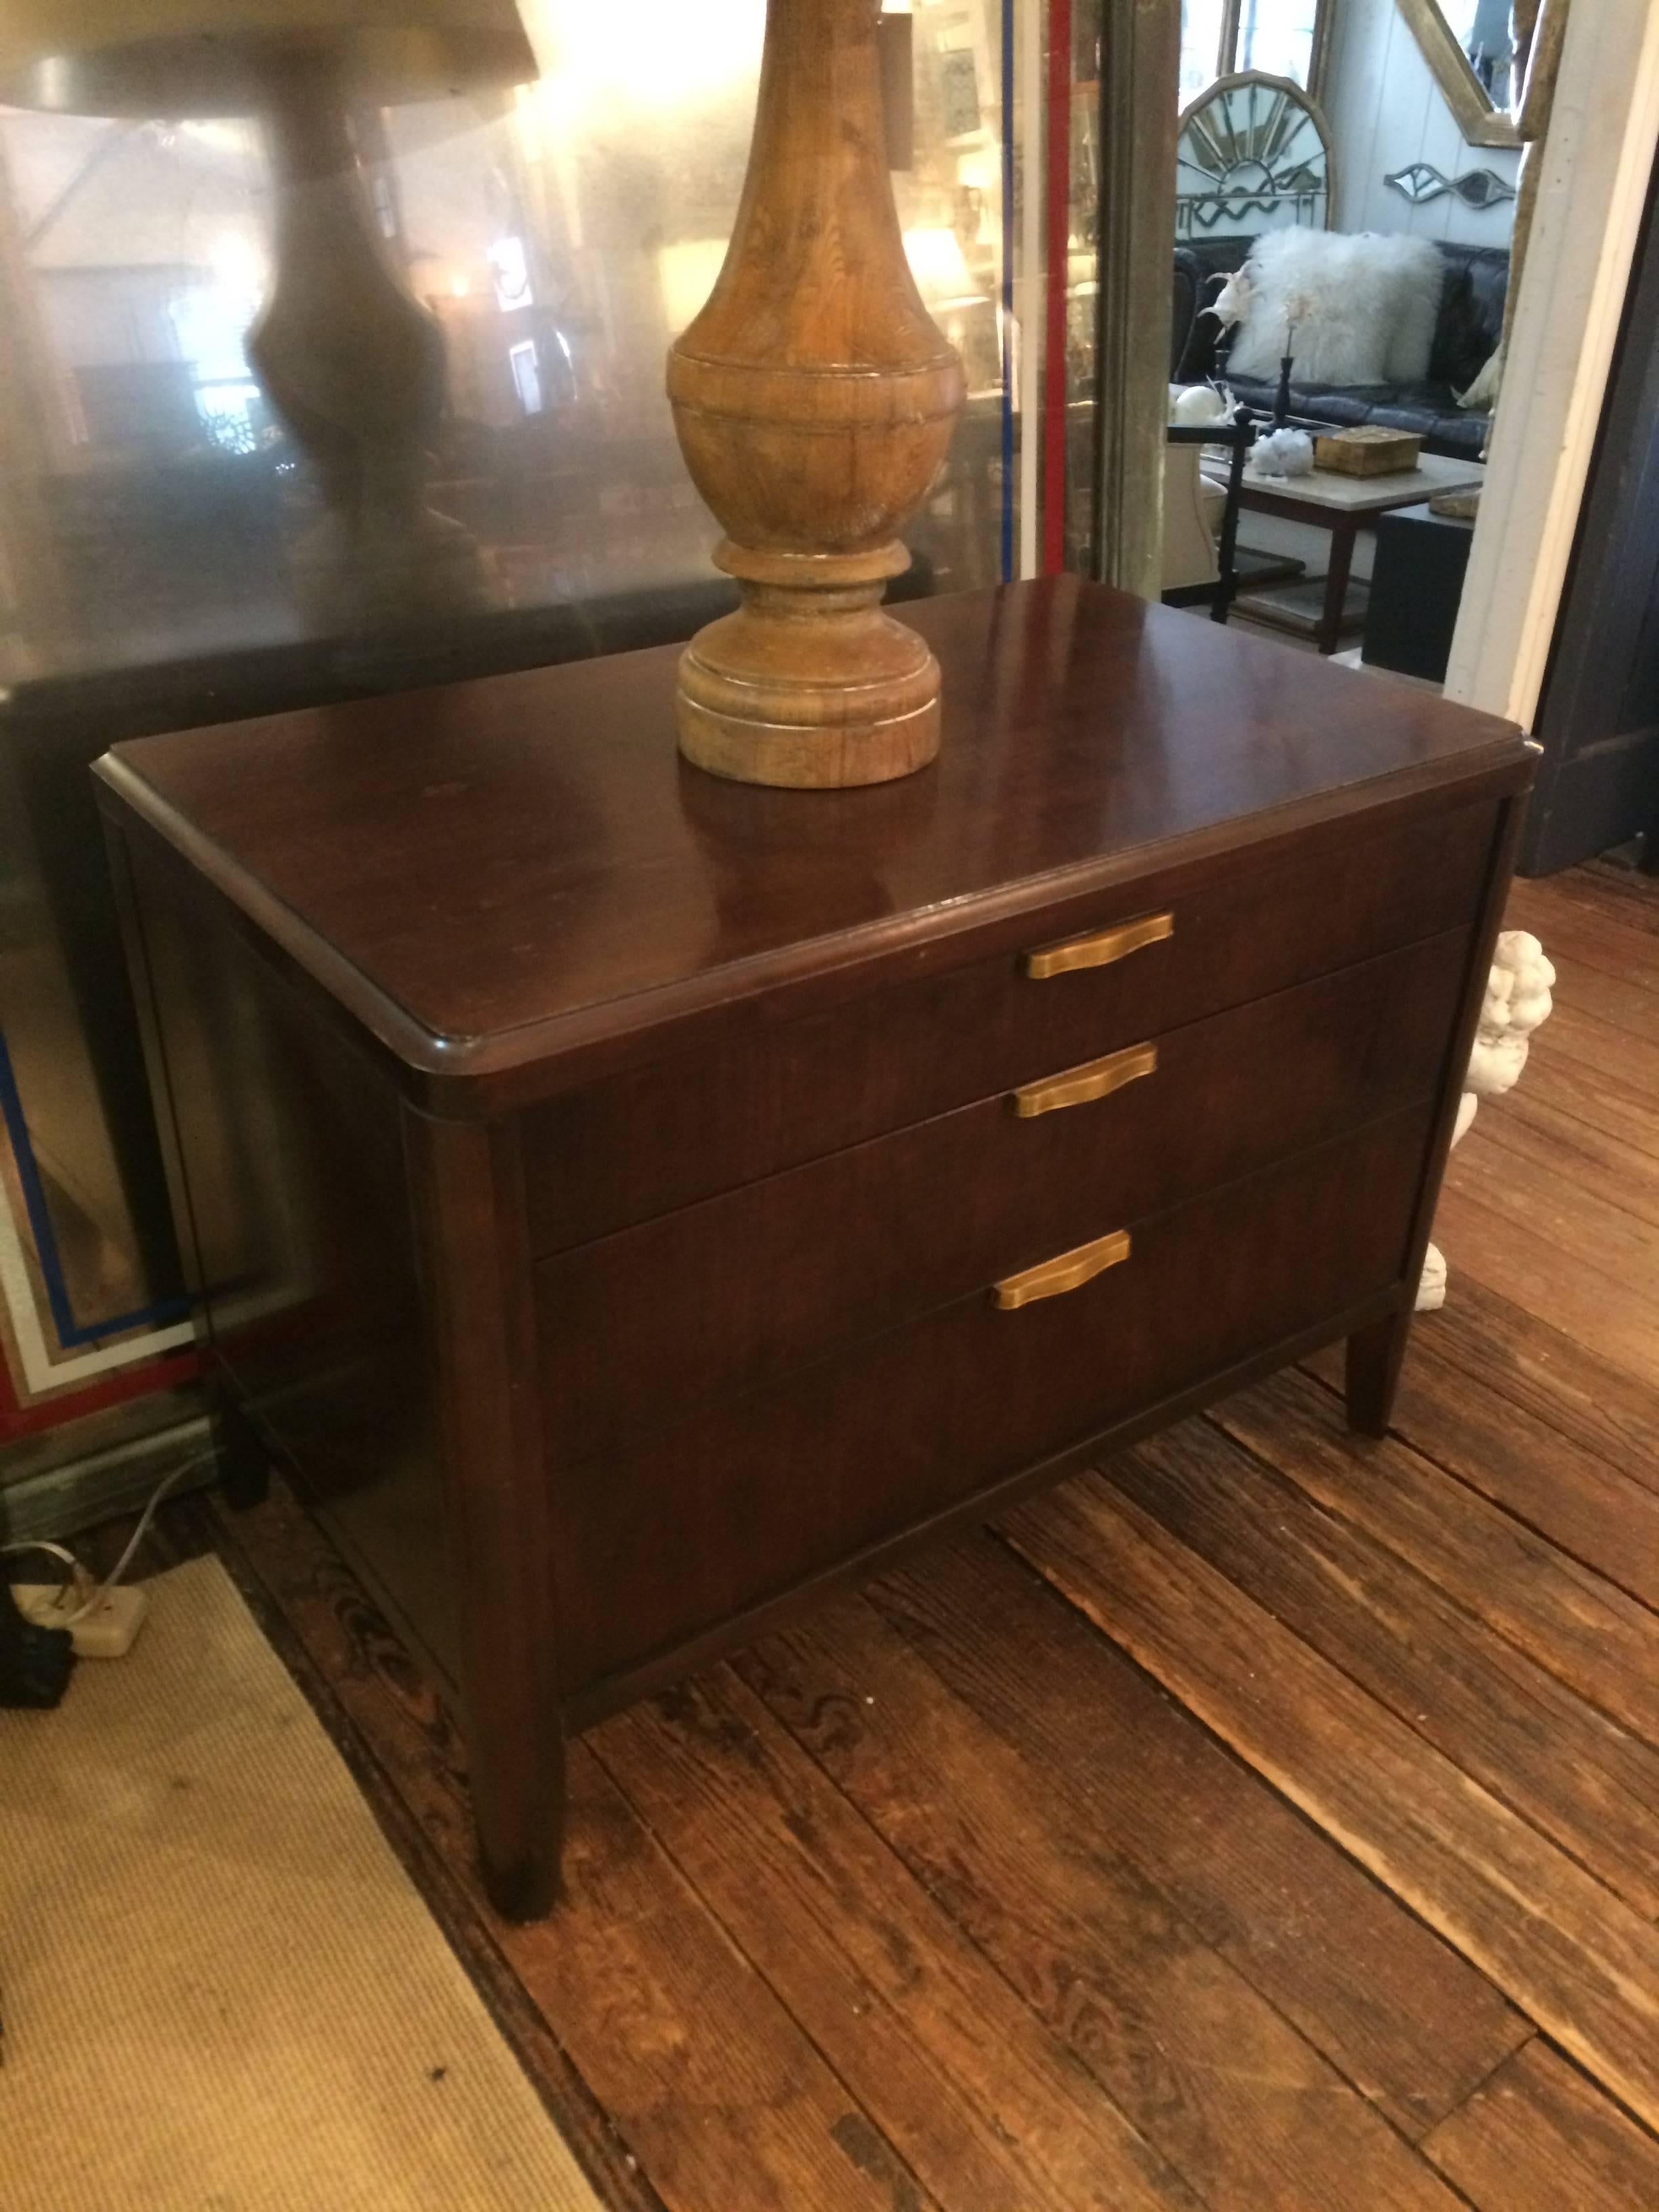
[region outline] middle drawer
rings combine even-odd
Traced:
[[[1469,933],[1457,930],[1151,1039],[1144,1046],[872,1140],[541,1261],[534,1273],[550,1462],[581,1461],[675,1415],[690,1404],[769,1380],[845,1341],[892,1327],[1064,1251],[1103,1218],[1126,1224],[1332,1138],[1433,1091],[1464,977]]]

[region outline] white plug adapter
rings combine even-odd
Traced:
[[[119,1658],[131,1649],[148,1611],[148,1596],[142,1588],[120,1586],[106,1591],[80,1619],[72,1618],[86,1602],[90,1589],[79,1586],[79,1577],[64,1584],[12,1584],[11,1595],[24,1615],[34,1626],[47,1628],[69,1628],[77,1658]]]

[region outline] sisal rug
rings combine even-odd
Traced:
[[[204,1558],[154,1580],[150,1617],[127,1658],[79,1665],[62,1706],[51,1714],[0,1712],[0,2005],[6,2058],[0,2073],[0,2205],[15,2212],[595,2212],[599,2204],[321,1729],[217,1562]]]

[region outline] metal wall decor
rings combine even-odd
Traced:
[[[1176,232],[1178,240],[1291,226],[1323,228],[1329,219],[1331,157],[1328,127],[1316,105],[1293,82],[1255,71],[1222,79],[1182,113],[1178,125]]]
[[[1429,163],[1419,161],[1385,176],[1384,182],[1413,205],[1427,204],[1449,192],[1455,195],[1470,210],[1481,210],[1516,198],[1516,188],[1490,167],[1471,170],[1456,178],[1449,178]]]

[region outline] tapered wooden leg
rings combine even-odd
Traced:
[[[405,1120],[405,1152],[427,1261],[423,1278],[438,1374],[445,1505],[472,1796],[483,1875],[492,1904],[511,1920],[538,1918],[556,1901],[565,1795],[550,1494],[543,1449],[522,1171],[514,1125],[441,1121],[410,1112]]]
[[[544,1917],[563,1893],[561,1868],[565,1806],[565,1765],[562,1737],[556,1733],[531,1745],[509,1745],[486,1724],[468,1728],[473,1805],[483,1883],[491,1905],[505,1919],[520,1923]]]
[[[1349,1426],[1358,1433],[1381,1437],[1389,1431],[1437,1205],[1490,969],[1492,951],[1514,867],[1525,806],[1524,795],[1505,800],[1499,812],[1481,910],[1467,957],[1462,1011],[1448,1059],[1436,1123],[1401,1276],[1403,1304],[1397,1311],[1349,1336],[1346,1347],[1346,1398]]]
[[[1357,1432],[1381,1438],[1388,1433],[1413,1317],[1407,1309],[1351,1334],[1346,1341],[1346,1401],[1348,1425]]]

